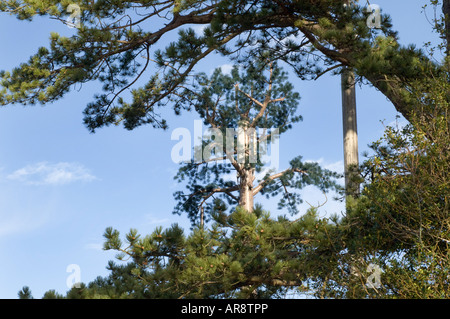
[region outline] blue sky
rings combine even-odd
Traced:
[[[82,111],[98,89],[97,84],[88,84],[74,90],[55,104],[44,106],[7,106],[0,109],[0,253],[2,257],[0,276],[0,298],[16,298],[19,290],[26,285],[30,287],[35,297],[40,298],[46,290],[53,289],[61,293],[67,292],[68,265],[75,264],[80,267],[81,281],[87,283],[99,275],[107,275],[106,264],[116,254],[101,250],[103,242],[102,234],[109,225],[124,233],[134,227],[144,234],[151,232],[158,226],[166,227],[177,222],[188,231],[189,224],[185,216],[171,215],[174,205],[173,192],[182,188],[172,180],[178,166],[171,161],[171,149],[177,142],[171,140],[171,132],[179,126],[193,130],[195,114],[185,114],[175,118],[169,110],[163,113],[169,121],[170,128],[166,131],[156,130],[149,126],[127,131],[121,127],[111,127],[98,130],[96,134],[90,134],[82,123]],[[305,160],[319,161],[324,167],[342,171],[343,164],[340,77],[325,76],[314,82],[303,82],[292,76],[293,84],[302,97],[298,110],[304,119],[280,139],[280,160],[282,167],[295,156],[302,155]],[[9,70],[27,60],[39,46],[47,46],[50,31],[70,35],[73,31],[56,20],[38,18],[32,22],[20,21],[1,13],[0,18],[0,69]],[[365,85],[357,90],[359,143],[360,153],[368,149],[367,145],[381,136],[383,131],[382,120],[387,124],[395,121],[396,111],[381,93]],[[436,38],[421,8],[426,0],[372,1],[393,17],[394,28],[398,30],[401,44],[415,43],[419,46]],[[218,57],[211,57],[199,64],[199,69],[208,72],[219,66],[226,68],[230,62]],[[334,202],[330,196],[319,212],[323,215],[342,211],[342,203]],[[324,201],[323,195],[311,189],[304,189],[303,198],[313,205]],[[275,203],[263,202],[275,214]],[[432,9],[427,9],[428,16],[432,16]]]

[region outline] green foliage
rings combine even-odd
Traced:
[[[67,292],[66,296],[62,296],[51,290],[45,293],[44,298],[74,298],[78,299],[123,298],[256,298],[282,298],[288,293],[305,291],[304,283],[310,270],[318,271],[308,253],[319,249],[331,240],[327,233],[333,226],[329,221],[320,219],[315,209],[311,209],[303,216],[296,220],[290,220],[283,215],[273,220],[269,213],[257,206],[253,215],[239,208],[230,215],[215,222],[207,229],[195,228],[188,236],[175,224],[165,230],[158,228],[151,234],[141,238],[134,229],[125,235],[123,245],[116,246],[118,232],[107,229],[105,233],[105,246],[127,257],[128,263],[116,264],[112,261],[107,265],[111,273],[106,277],[99,277],[87,285],[83,284],[78,288],[73,288]]]
[[[434,62],[416,47],[399,45],[388,16],[383,15],[381,30],[370,30],[365,23],[367,15],[359,6],[342,7],[342,1],[330,0],[282,2],[258,1],[139,1],[139,8],[133,8],[137,1],[81,1],[77,2],[82,10],[82,25],[71,38],[51,34],[49,48],[40,48],[29,60],[10,72],[1,72],[0,104],[23,103],[47,103],[61,98],[73,84],[99,80],[105,89],[85,110],[85,123],[91,131],[106,125],[123,123],[128,130],[145,123],[164,128],[168,125],[156,112],[156,107],[171,103],[177,114],[192,107],[182,96],[195,101],[196,110],[206,120],[210,114],[207,109],[221,92],[226,92],[220,124],[224,127],[237,123],[239,114],[231,111],[231,102],[237,102],[242,109],[246,106],[244,96],[233,96],[232,85],[245,78],[235,68],[230,77],[216,71],[211,79],[193,71],[197,63],[214,51],[239,61],[252,61],[249,57],[286,61],[302,79],[315,78],[329,71],[348,65],[389,98],[397,110],[410,121],[404,128],[388,127],[380,140],[372,144],[372,154],[360,168],[365,180],[361,196],[349,201],[345,216],[320,219],[314,207],[294,221],[284,216],[274,220],[257,205],[251,214],[237,206],[225,215],[226,202],[217,200],[210,205],[212,222],[209,226],[194,228],[187,236],[177,224],[167,229],[158,228],[151,234],[144,236],[133,229],[123,237],[112,227],[105,230],[105,249],[117,251],[117,258],[128,263],[108,263],[110,275],[72,289],[63,296],[50,289],[43,298],[281,298],[292,289],[323,298],[449,298],[450,241],[449,196],[449,100],[448,61]],[[36,15],[48,15],[65,21],[68,1],[27,1],[10,0],[0,2],[0,11],[8,12],[20,19],[31,19]],[[298,157],[290,162],[293,168],[311,173],[295,180],[291,170],[282,175],[281,182],[298,188],[312,183],[326,189],[332,186],[333,177],[315,164],[304,163]],[[177,177],[209,182],[192,184],[193,192],[218,186],[233,187],[219,178],[231,171],[226,166],[198,172],[186,165]],[[280,73],[279,91],[290,97],[285,108],[276,105],[267,123],[262,117],[258,125],[278,125],[295,110],[297,99]],[[165,34],[178,31],[178,39],[159,51],[150,51]],[[260,75],[255,67],[250,75],[257,80],[240,84],[244,91],[253,87],[263,92]],[[371,264],[381,267],[380,286],[371,287],[366,284],[373,274]],[[280,188],[266,177],[263,194],[278,194]],[[156,66],[143,87],[133,87],[150,66]],[[203,34],[198,35],[187,25],[206,24]],[[18,294],[19,298],[32,298],[30,288],[24,287]],[[437,19],[434,29],[444,35],[445,22]],[[131,88],[131,101],[126,102],[122,94]],[[193,82],[185,80],[191,75],[196,75]],[[211,80],[219,86],[205,86]],[[289,199],[283,198],[280,206],[285,205]],[[192,207],[198,207],[199,197]]]
[[[122,240],[118,231],[108,227],[105,232],[105,248],[114,250],[131,261],[124,265],[109,264],[110,276],[100,278],[76,291],[72,289],[65,297],[78,298],[281,298],[292,292],[310,294],[318,298],[439,298],[448,299],[450,295],[449,284],[450,254],[448,245],[450,241],[449,194],[449,131],[448,104],[432,104],[441,100],[448,82],[442,78],[429,78],[416,85],[431,85],[435,88],[423,97],[434,111],[434,117],[429,117],[431,110],[416,113],[414,125],[408,124],[403,127],[387,127],[384,136],[372,145],[373,153],[363,164],[361,168],[365,181],[360,197],[349,200],[346,214],[341,217],[320,218],[314,207],[297,219],[291,220],[283,215],[274,219],[258,205],[252,215],[239,207],[230,214],[218,213],[212,215],[213,223],[208,227],[193,229],[187,237],[177,224],[165,230],[157,228],[152,234],[142,237],[133,228]],[[31,297],[30,289],[24,288],[19,297]],[[45,296],[54,298],[59,296],[50,290]],[[368,285],[378,276],[378,286]]]
[[[414,90],[415,98],[422,100],[427,107],[416,110],[412,122],[400,127],[387,126],[383,137],[371,145],[373,153],[363,164],[361,170],[366,179],[361,196],[357,199],[350,200],[346,216],[338,223],[337,232],[331,237],[344,246],[340,259],[344,272],[332,272],[316,281],[323,296],[343,298],[446,298],[450,297],[449,281],[450,258],[449,254],[450,232],[450,181],[449,176],[450,166],[450,122],[448,114],[449,106],[445,96],[449,90],[447,76],[435,77],[431,76],[413,84],[421,88],[427,87],[427,93],[423,94],[421,90]],[[369,275],[366,270],[371,263],[378,265],[384,271],[380,276],[381,286],[376,289],[367,288],[365,284]]]
[[[19,300],[20,299],[33,299],[31,291],[29,287],[28,286],[24,286],[18,293]]]
[[[301,155],[290,161],[290,168],[279,173],[268,168],[264,157],[270,145],[297,122],[301,121],[301,116],[296,114],[300,97],[298,93],[293,91],[293,85],[287,81],[287,73],[275,62],[268,59],[253,59],[243,67],[235,65],[229,75],[223,74],[220,67],[209,77],[201,73],[191,88],[185,88],[177,102],[176,108],[194,108],[204,122],[213,132],[211,137],[203,136],[202,145],[194,150],[194,154],[203,153],[203,159],[182,164],[175,178],[179,183],[186,182],[187,192],[177,191],[174,195],[178,203],[174,210],[176,214],[187,213],[193,225],[197,224],[203,208],[204,221],[208,221],[209,216],[234,210],[244,195],[245,187],[251,184],[251,197],[257,196],[255,189],[268,198],[279,196],[279,209],[287,208],[292,215],[297,213],[297,204],[301,203],[302,199],[297,191],[308,185],[315,185],[325,192],[338,187],[336,179],[340,175],[322,168],[316,163],[303,163]],[[251,129],[255,134],[254,141],[241,150],[238,144],[239,130],[243,127],[248,130],[246,134],[251,137]],[[258,172],[262,175],[261,180],[252,181]],[[244,176],[250,176],[247,184],[243,185]],[[239,152],[246,157],[241,158]],[[238,178],[229,178],[230,175]]]
[[[63,299],[64,297],[64,296],[58,293],[54,290],[48,290],[50,291],[46,291],[43,296],[42,299]],[[21,299],[23,299],[22,297]]]
[[[158,107],[171,104],[178,115],[182,105],[173,103],[190,84],[191,77],[197,77],[195,70],[197,63],[214,52],[225,55],[240,63],[269,56],[275,61],[282,60],[289,64],[301,79],[314,79],[329,71],[339,72],[341,65],[353,66],[359,76],[366,79],[390,99],[398,111],[408,118],[416,103],[411,97],[410,82],[422,77],[424,72],[437,72],[441,67],[425,56],[423,52],[412,47],[403,47],[399,45],[389,17],[383,14],[381,29],[370,29],[366,23],[368,14],[361,5],[343,6],[343,0],[330,0],[282,2],[268,0],[253,2],[237,0],[215,1],[100,1],[9,0],[0,2],[0,10],[22,19],[30,20],[39,15],[57,19],[64,23],[69,16],[68,4],[79,5],[81,25],[71,37],[65,37],[52,33],[48,47],[39,49],[29,60],[11,71],[3,71],[0,75],[0,104],[45,104],[60,99],[76,84],[98,81],[103,84],[103,89],[84,110],[84,122],[91,132],[103,126],[123,124],[126,129],[132,129],[140,125],[149,124],[161,128],[167,128],[167,123],[158,112]],[[158,47],[163,36],[176,31],[179,37],[164,48]],[[191,25],[205,25],[203,34],[195,33]]]

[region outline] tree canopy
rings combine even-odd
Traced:
[[[364,180],[361,195],[350,199],[345,216],[320,217],[315,206],[298,218],[292,219],[285,216],[274,218],[257,204],[252,214],[239,207],[228,215],[213,215],[212,223],[204,227],[195,227],[188,235],[176,224],[164,230],[158,227],[152,234],[142,236],[135,228],[123,236],[112,227],[106,229],[104,249],[117,251],[120,264],[111,261],[108,266],[110,273],[78,288],[72,288],[64,298],[284,298],[290,294],[297,296],[307,294],[317,298],[404,298],[408,299],[449,298],[450,241],[449,188],[449,133],[448,104],[432,105],[443,96],[443,87],[448,85],[447,79],[437,79],[427,97],[430,108],[423,113],[434,112],[435,116],[432,121],[420,113],[414,115],[414,125],[408,124],[403,127],[387,126],[384,135],[372,145],[373,151],[362,164],[361,169]],[[26,286],[19,294],[23,298],[30,298],[31,292]],[[57,295],[50,290],[46,297],[56,299]]]
[[[297,191],[308,185],[315,185],[324,192],[339,189],[337,181],[338,174],[322,168],[316,163],[303,162],[301,156],[292,159],[288,168],[281,171],[277,164],[280,155],[274,146],[271,151],[271,164],[265,156],[273,143],[295,123],[301,120],[301,116],[297,114],[298,103],[300,98],[299,94],[293,91],[293,85],[287,81],[287,73],[274,62],[267,59],[260,61],[254,59],[245,67],[234,66],[230,75],[223,74],[220,67],[209,77],[204,74],[198,75],[198,83],[181,94],[179,100],[187,108],[194,108],[209,129],[211,133],[202,137],[202,143],[194,152],[197,156],[181,166],[175,178],[179,183],[186,181],[187,193],[179,191],[174,194],[179,204],[175,207],[175,213],[186,212],[193,223],[201,217],[201,224],[208,215],[225,213],[229,204],[232,210],[238,205],[251,213],[254,207],[254,198],[260,193],[268,198],[280,195],[279,208],[287,208],[292,215],[298,213],[297,205],[303,201]]]
[[[380,28],[375,30],[366,25],[367,12],[359,5],[345,6],[339,0],[293,1],[92,1],[76,1],[82,15],[76,34],[68,38],[52,34],[49,48],[41,48],[28,62],[9,72],[2,72],[0,103],[47,103],[63,97],[74,84],[97,80],[103,83],[103,91],[85,110],[85,123],[92,132],[105,125],[122,123],[128,130],[147,123],[164,129],[168,124],[157,114],[157,106],[171,105],[176,113],[194,107],[206,123],[226,128],[251,110],[257,116],[248,119],[248,123],[258,123],[258,108],[244,109],[244,105],[283,97],[269,95],[262,89],[253,95],[243,86],[232,86],[244,79],[236,69],[227,77],[217,71],[210,79],[195,72],[196,64],[213,52],[222,54],[237,62],[252,61],[250,57],[286,62],[301,79],[314,79],[327,72],[339,72],[343,66],[353,68],[361,81],[365,80],[383,93],[409,122],[404,128],[387,127],[384,136],[372,144],[372,152],[361,165],[362,191],[354,198],[350,198],[345,216],[319,217],[314,206],[296,220],[282,215],[275,220],[258,204],[251,213],[239,206],[225,214],[210,214],[211,224],[204,227],[194,227],[188,235],[176,224],[166,229],[158,228],[146,237],[133,228],[124,238],[112,227],[106,229],[104,249],[117,251],[119,260],[129,258],[126,264],[109,263],[110,275],[69,291],[65,297],[49,290],[45,298],[270,298],[282,297],[292,289],[296,292],[307,292],[319,298],[449,298],[449,178],[448,60],[440,61],[412,46],[401,46],[388,16],[382,15]],[[1,1],[0,10],[24,19],[31,19],[36,15],[46,15],[66,22],[68,1]],[[187,164],[179,171],[200,184],[191,183],[193,193],[201,191],[191,207],[180,207],[197,219],[196,210],[215,187],[232,188],[238,184],[226,184],[219,176],[229,170],[205,171],[202,177]],[[298,98],[281,81],[278,88],[286,97],[285,109],[274,103],[272,121],[289,118]],[[434,21],[434,29],[447,38],[448,16]],[[225,92],[226,102],[214,111],[211,107],[217,88]],[[153,50],[162,38],[177,31],[177,39],[163,49]],[[30,289],[26,286],[19,294],[19,298],[32,298]],[[147,72],[151,75],[142,87],[134,86]],[[203,34],[196,33],[191,25],[204,25]],[[232,102],[238,102],[237,112],[229,112]],[[123,95],[129,88],[132,92],[128,101]],[[219,86],[197,86],[208,81]],[[223,204],[217,203],[211,209],[222,210]],[[283,187],[268,187],[274,194]],[[217,185],[208,184],[208,173]],[[301,170],[298,160],[291,166]],[[191,97],[187,104],[180,97]],[[221,120],[220,111],[227,113]]]
[[[0,11],[9,13],[20,19],[32,19],[37,15],[58,19],[65,23],[72,13],[67,11],[69,4],[78,5],[80,25],[72,37],[63,37],[55,33],[51,34],[49,47],[41,47],[30,59],[13,70],[1,72],[0,104],[20,103],[27,104],[52,102],[64,96],[75,84],[96,81],[103,83],[103,91],[84,110],[86,126],[92,131],[106,125],[123,123],[125,128],[132,129],[145,123],[163,128],[167,127],[167,121],[159,116],[157,108],[167,104],[183,90],[181,86],[189,84],[189,78],[195,75],[195,64],[214,52],[222,54],[238,61],[247,61],[248,57],[270,52],[273,59],[287,62],[300,78],[316,78],[326,72],[340,70],[341,65],[352,67],[360,79],[364,79],[383,93],[393,104],[397,110],[409,120],[411,111],[423,105],[411,93],[411,83],[425,74],[432,76],[440,72],[440,65],[425,55],[421,49],[400,45],[388,15],[382,15],[380,29],[374,29],[367,25],[368,14],[361,5],[344,6],[342,0],[298,1],[262,1],[252,2],[235,0],[215,1],[100,1],[9,0],[0,2]],[[173,36],[176,31],[178,37],[163,49],[156,46],[166,37]],[[205,25],[202,35],[194,32],[193,25]],[[145,75],[145,85],[136,86],[137,81]],[[174,107],[177,114],[182,109]],[[131,89],[131,96],[124,96]]]

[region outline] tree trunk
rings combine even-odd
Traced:
[[[341,76],[342,98],[343,137],[344,159],[345,188],[347,195],[354,196],[359,193],[359,183],[354,181],[357,173],[358,175],[358,167],[359,163],[358,156],[358,145],[357,124],[356,103],[355,80],[355,75],[353,71],[347,68],[345,68]]]
[[[200,209],[200,228],[203,229],[204,227],[204,207],[203,205]]]
[[[239,176],[239,205],[250,213],[253,211],[254,203],[253,187],[254,175],[254,169],[252,166],[254,158],[250,155],[253,154],[256,140],[252,135],[254,129],[250,128],[248,119],[244,119],[239,122],[237,153],[238,151],[237,161],[240,165]]]
[[[254,175],[253,172],[253,168],[248,169],[244,169],[242,174],[240,176],[240,187],[239,191],[240,195],[239,200],[239,205],[250,213],[253,212],[254,205],[253,186]]]

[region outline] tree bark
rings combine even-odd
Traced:
[[[253,184],[254,176],[253,172],[253,168],[249,169],[244,169],[242,174],[240,176],[240,184],[239,191],[240,195],[239,200],[239,205],[250,213],[253,212],[254,205]]]
[[[241,168],[239,172],[239,205],[250,213],[253,212],[254,200],[253,192],[254,170],[252,163],[250,154],[253,150],[253,146],[256,146],[255,142],[250,135],[254,131],[250,128],[248,119],[243,115],[241,115],[242,119],[239,123],[238,138],[238,160]]]

